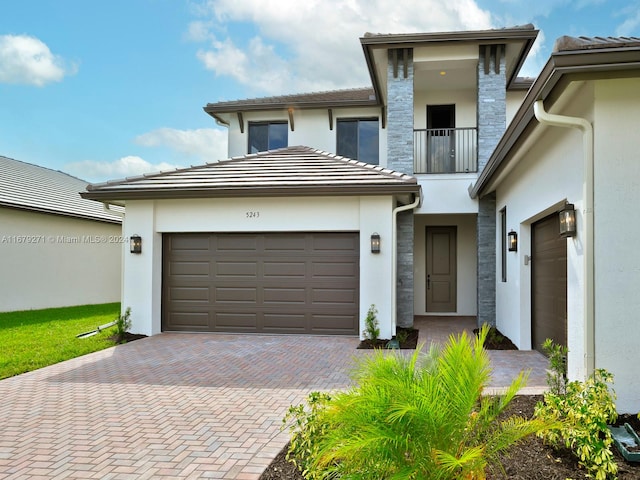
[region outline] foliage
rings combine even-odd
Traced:
[[[408,331],[404,329],[398,329],[396,333],[396,338],[400,344],[404,344],[408,339],[409,335]]]
[[[567,388],[567,359],[568,349],[566,346],[555,344],[551,339],[547,338],[541,347],[549,359],[550,365],[550,369],[547,373],[547,383],[550,389],[551,393],[558,395],[562,395],[566,394]]]
[[[305,477],[311,479],[345,478],[354,479],[483,479],[487,465],[499,466],[498,454],[525,436],[548,427],[546,422],[515,417],[504,420],[498,418],[526,380],[526,374],[521,373],[502,396],[481,396],[491,374],[488,354],[482,347],[488,331],[484,328],[473,342],[465,332],[457,337],[451,336],[447,344],[440,348],[432,346],[425,356],[418,349],[410,357],[394,351],[379,351],[358,360],[353,376],[355,386],[349,390],[335,394],[329,402],[316,404],[317,408],[294,428],[294,439],[306,438]],[[303,431],[314,428],[314,436]]]
[[[331,399],[330,394],[318,392],[311,392],[307,399],[308,408],[302,404],[295,406],[290,406],[283,422],[284,426],[289,426],[291,437],[287,458],[294,463],[307,479],[320,479],[324,477],[312,468],[312,460],[318,453],[318,444],[316,439],[321,438],[327,434],[328,423],[319,420],[318,415],[319,410],[326,408],[327,404]]]
[[[124,343],[126,334],[131,328],[131,321],[130,316],[131,312],[131,308],[127,307],[125,311],[124,315],[119,315],[116,319],[116,324],[117,334],[116,332],[117,339],[117,343]]]
[[[566,393],[561,394],[550,391],[545,394],[543,402],[538,403],[535,410],[535,417],[547,421],[559,421],[561,426],[559,429],[544,431],[537,434],[548,443],[556,447],[563,445],[571,449],[588,472],[589,477],[598,480],[604,480],[608,478],[616,478],[617,466],[611,448],[613,440],[607,425],[615,422],[617,415],[614,403],[615,395],[606,384],[613,382],[613,376],[605,370],[599,368],[585,382],[575,381],[566,383]],[[554,383],[556,378],[551,379]]]
[[[372,304],[369,309],[366,316],[365,321],[365,328],[364,333],[366,337],[370,340],[374,342],[379,339],[380,333],[379,323],[377,319],[377,310],[374,304]]]
[[[10,377],[113,346],[113,342],[108,337],[113,334],[113,328],[105,330],[94,336],[82,339],[76,338],[76,335],[93,329],[112,320],[120,310],[120,303],[91,305],[0,313],[0,379]]]

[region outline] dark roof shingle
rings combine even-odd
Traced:
[[[612,48],[635,47],[640,46],[640,38],[636,37],[590,37],[582,36],[578,37],[562,36],[557,39],[554,45],[553,52],[599,49],[602,48]]]
[[[85,190],[87,182],[62,172],[0,156],[0,206],[100,221],[112,223],[123,223],[119,215],[107,212],[99,203],[88,201],[82,198],[79,193]]]
[[[82,197],[96,200],[105,199],[124,200],[138,198],[184,198],[266,196],[351,195],[407,193],[417,193],[420,187],[414,177],[378,166],[371,165],[306,147],[296,146],[267,152],[263,152],[204,165],[98,184],[90,185]]]

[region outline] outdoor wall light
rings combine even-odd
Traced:
[[[136,254],[140,254],[142,250],[142,238],[138,235],[134,235],[130,237],[130,252]]]
[[[380,253],[380,249],[381,241],[380,235],[377,233],[373,233],[371,236],[371,253],[377,254]]]
[[[517,238],[517,234],[515,231],[511,230],[508,234],[508,251],[513,252],[517,252],[518,241]]]
[[[575,210],[574,205],[570,203],[566,203],[562,210],[561,209],[559,213],[560,231],[560,236],[564,238],[569,237],[574,237],[576,234],[576,214]]]

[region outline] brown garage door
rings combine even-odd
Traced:
[[[267,333],[292,333],[354,335],[358,333],[359,303],[359,238],[357,233],[304,233],[218,234],[163,234],[163,298],[162,327],[164,331],[192,331]]]
[[[567,346],[567,240],[559,236],[559,219],[556,213],[536,223],[532,227],[532,333],[532,343],[534,349],[541,351],[541,345],[546,338],[550,338],[557,344]]]

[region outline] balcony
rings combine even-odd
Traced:
[[[434,129],[414,130],[414,174],[439,174],[472,173],[477,171],[477,128],[448,128],[446,129]]]

